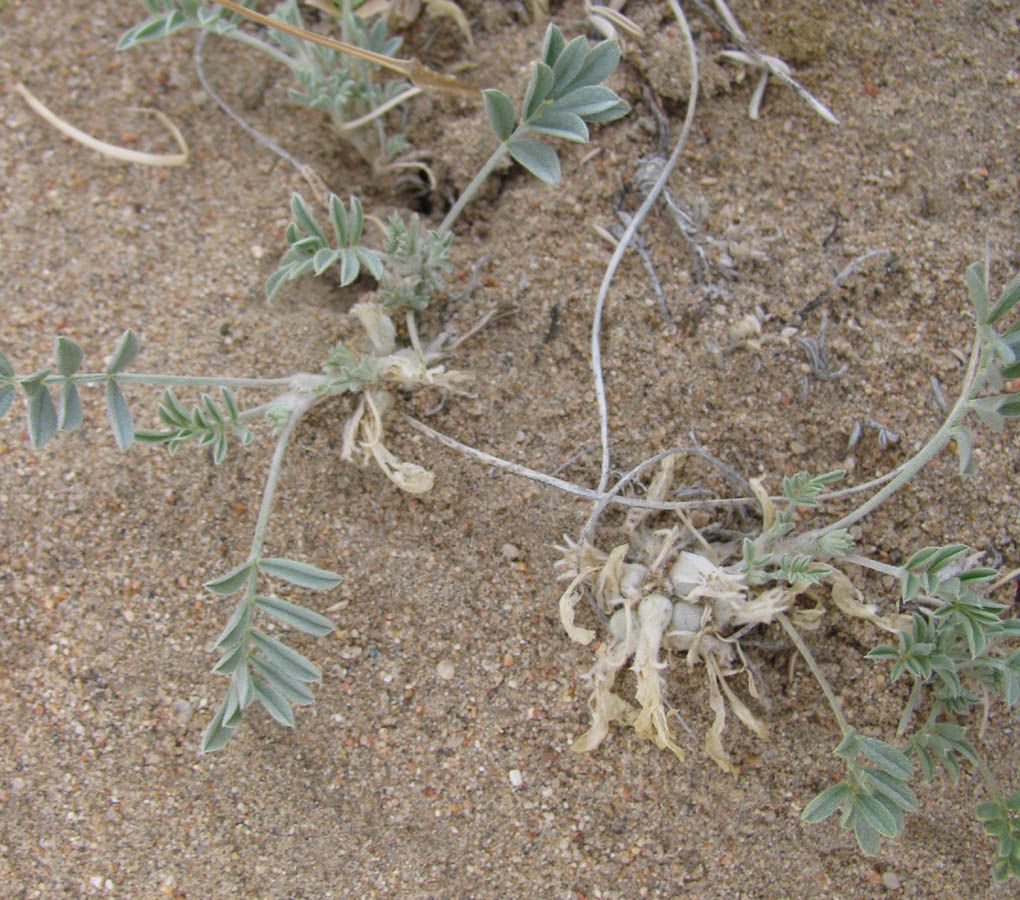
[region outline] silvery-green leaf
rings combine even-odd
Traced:
[[[858,813],[854,818],[853,827],[856,840],[862,853],[867,856],[873,856],[877,853],[880,846],[880,835],[873,825]]]
[[[251,632],[252,640],[256,648],[261,651],[270,663],[278,667],[284,674],[303,682],[316,682],[321,680],[321,673],[319,669],[300,653],[277,640],[253,628]]]
[[[997,393],[1002,391],[1004,387],[1004,380],[1000,369],[993,365],[988,367],[986,371],[985,387],[989,390]]]
[[[220,387],[220,400],[231,422],[236,422],[239,415],[239,409],[237,404],[235,394],[224,386]]]
[[[238,590],[245,586],[254,571],[255,563],[248,561],[234,568],[224,575],[205,583],[204,587],[216,594],[225,596]]]
[[[63,383],[58,397],[58,428],[67,432],[79,427],[82,421],[82,408],[78,392],[75,383],[69,380]]]
[[[583,117],[588,123],[606,123],[623,117],[629,112],[630,108],[629,104],[622,100],[618,100],[616,104],[600,112],[586,113]]]
[[[219,431],[215,436],[213,444],[213,459],[214,465],[219,465],[226,457],[228,450],[228,446],[226,436],[223,431]]]
[[[916,796],[909,786],[902,780],[876,769],[869,769],[867,775],[876,794],[881,794],[887,797],[902,809],[909,811],[916,810],[917,800]]]
[[[547,27],[543,42],[541,53],[541,59],[544,64],[551,67],[557,60],[565,45],[565,41],[561,31],[558,27],[551,23]]]
[[[893,837],[897,835],[896,821],[889,809],[877,799],[863,794],[858,794],[855,800],[855,805],[858,816],[862,817],[879,833],[888,837]]]
[[[246,665],[236,669],[233,674],[232,681],[232,689],[234,690],[240,710],[244,710],[251,704],[253,697],[253,687],[250,675]]]
[[[61,336],[56,339],[55,346],[55,355],[57,370],[65,377],[69,377],[77,371],[83,358],[83,350],[76,342],[68,338]]]
[[[323,244],[328,244],[325,233],[319,225],[306,201],[299,193],[293,193],[291,200],[291,209],[295,221],[307,234],[315,236]]]
[[[852,761],[858,754],[861,750],[861,738],[856,732],[851,729],[843,737],[833,752],[837,755],[845,759]]]
[[[213,646],[222,649],[234,648],[244,642],[250,624],[252,612],[252,604],[243,600],[235,609],[231,617]]]
[[[224,726],[223,717],[227,702],[226,698],[202,735],[201,748],[202,753],[212,752],[221,748],[229,741],[235,729]]]
[[[320,614],[280,598],[273,595],[257,596],[254,601],[257,606],[282,621],[300,630],[313,635],[324,635],[334,630],[335,626],[330,620]]]
[[[40,448],[52,438],[57,429],[57,415],[53,400],[48,390],[44,386],[34,391],[28,402],[28,429],[31,443],[34,449]]]
[[[588,52],[587,40],[582,36],[577,36],[567,44],[557,58],[553,66],[554,82],[553,92],[557,97],[570,83],[580,71]]]
[[[823,821],[840,807],[851,792],[848,786],[842,782],[829,787],[812,799],[803,810],[801,814],[801,819],[809,823],[817,823]]]
[[[118,447],[122,450],[126,450],[134,440],[134,430],[133,421],[129,409],[121,391],[115,380],[109,378],[105,385],[105,394],[108,417]]]
[[[577,88],[599,84],[615,70],[620,57],[619,45],[614,41],[605,40],[599,43],[588,52],[578,72],[565,89],[571,91]]]
[[[244,663],[247,657],[247,648],[243,643],[225,652],[214,666],[212,672],[219,674],[232,674],[238,667]]]
[[[970,400],[969,405],[986,426],[997,432],[1001,432],[1004,427],[1004,417],[999,410],[1001,403],[998,397],[980,397]]]
[[[912,771],[912,766],[908,758],[901,752],[885,742],[872,738],[860,736],[861,745],[861,752],[881,769],[894,777],[904,781],[910,778]]]
[[[314,703],[314,696],[303,683],[286,675],[266,660],[256,655],[251,658],[251,662],[257,671],[288,700],[296,705],[302,706]]]
[[[988,324],[992,324],[1017,304],[1020,300],[1020,273],[1004,288],[1001,294],[995,305],[988,316],[987,320]]]
[[[581,118],[573,113],[560,110],[555,110],[547,108],[535,119],[528,123],[529,130],[577,142],[587,142],[589,137],[587,127]]]
[[[316,276],[320,275],[340,258],[340,250],[327,247],[318,250],[313,257],[313,271]]]
[[[1011,342],[996,336],[993,342],[996,355],[1002,362],[1008,365],[1016,362],[1020,353],[1018,349],[1020,342]]]
[[[329,209],[330,217],[338,246],[341,247],[348,245],[348,224],[346,211],[343,203],[337,195],[331,193],[329,199]]]
[[[359,246],[353,249],[361,263],[369,272],[377,282],[381,280],[384,270],[382,262],[378,254],[375,251]]]
[[[349,228],[348,243],[352,246],[358,243],[362,235],[364,222],[364,216],[363,207],[361,201],[358,197],[352,195],[350,201]]]
[[[515,138],[507,144],[508,150],[512,158],[537,177],[548,184],[558,184],[560,177],[560,165],[556,152],[547,144],[539,140],[530,138]]]
[[[975,261],[968,266],[965,273],[965,281],[970,298],[974,306],[977,322],[981,324],[987,324],[989,301],[986,284],[984,263],[980,261]]]
[[[137,338],[132,330],[128,329],[123,333],[116,346],[105,372],[109,375],[119,373],[129,365],[136,357],[139,349]]]
[[[0,385],[0,416],[1,418],[10,406],[16,393],[15,388],[9,384],[4,385]]]
[[[13,378],[15,375],[15,371],[7,356],[0,350],[0,376],[7,378]]]
[[[553,86],[554,76],[552,69],[543,62],[537,62],[534,67],[522,105],[522,117],[525,122],[535,113],[548,96]]]
[[[293,712],[289,702],[273,687],[263,679],[257,676],[252,676],[255,696],[272,717],[281,724],[292,728],[295,723]]]
[[[267,301],[273,299],[284,283],[292,278],[294,267],[290,265],[279,267],[269,278],[266,284],[266,297]]]
[[[200,392],[200,403],[204,406],[210,420],[218,425],[224,425],[225,421],[213,397],[205,392]]]
[[[340,285],[346,286],[354,282],[357,278],[360,272],[360,263],[358,255],[353,249],[347,248],[343,248],[339,251],[341,260]]]
[[[570,111],[583,118],[608,110],[621,102],[619,97],[609,88],[599,85],[595,85],[573,89],[559,98],[550,105],[550,109]]]
[[[483,93],[486,112],[490,126],[501,141],[506,141],[512,132],[514,127],[515,114],[512,102],[508,96],[500,90],[492,89],[485,89]]]
[[[975,465],[972,456],[972,440],[968,429],[964,425],[959,425],[952,429],[952,436],[956,447],[958,458],[960,471],[962,474],[969,475],[973,474],[975,470]]]
[[[31,398],[41,391],[45,390],[45,382],[50,373],[50,369],[44,369],[18,379],[18,383],[27,397]]]
[[[270,575],[281,578],[298,586],[316,590],[328,590],[336,586],[341,581],[341,576],[333,572],[298,561],[285,558],[268,558],[260,561],[258,565],[261,570]]]

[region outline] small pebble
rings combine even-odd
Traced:
[[[438,677],[444,680],[449,680],[453,678],[455,673],[455,667],[452,661],[448,660],[442,660],[437,665],[436,670]]]
[[[513,769],[509,771],[509,781],[512,787],[519,788],[523,783],[523,773],[518,769]]]
[[[178,724],[185,727],[190,721],[193,715],[194,710],[192,704],[186,700],[181,699],[173,700],[172,707],[173,717]]]
[[[521,550],[516,546],[510,543],[504,543],[501,548],[502,555],[508,560],[515,560],[521,558]]]
[[[890,871],[886,871],[882,876],[882,883],[885,888],[890,891],[897,891],[901,889],[901,884],[900,880],[896,874]]]
[[[361,655],[363,648],[356,645],[348,645],[340,649],[340,654],[341,658],[350,660],[351,659],[355,659]]]

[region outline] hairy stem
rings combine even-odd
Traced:
[[[437,230],[441,237],[450,232],[453,225],[468,203],[475,196],[501,159],[508,153],[508,142],[522,130],[518,128],[508,140],[500,144],[465,189],[446,215]]]
[[[899,720],[896,733],[898,737],[902,737],[906,730],[920,700],[922,691],[923,682],[915,678],[910,695]]]
[[[805,534],[802,540],[812,542],[821,536],[838,529],[848,527],[866,516],[897,491],[930,461],[951,439],[953,429],[962,421],[969,411],[969,402],[984,383],[987,367],[992,356],[987,352],[979,332],[975,337],[968,368],[959,398],[940,428],[917,454],[901,466],[891,480],[862,505],[841,519],[825,527]]]
[[[293,376],[267,379],[263,378],[240,378],[172,375],[139,373],[118,373],[112,376],[106,373],[90,373],[71,375],[71,380],[77,384],[104,383],[111,378],[120,384],[131,384],[201,386],[236,388],[268,388],[291,387]],[[63,383],[65,377],[58,375],[49,375],[45,380],[46,385]],[[317,378],[323,376],[311,376]]]
[[[776,618],[784,629],[807,664],[812,674],[821,688],[839,726],[842,735],[845,736],[852,730],[845,718],[840,705],[829,684],[799,632],[785,614],[779,613]]]

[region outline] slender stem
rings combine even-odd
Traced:
[[[417,326],[415,314],[414,310],[409,307],[406,312],[406,325],[411,344],[423,369],[426,368],[425,354],[422,348]]]
[[[476,194],[499,162],[508,153],[508,144],[521,130],[520,126],[508,140],[500,144],[465,189],[444,218],[437,230],[441,237],[450,232],[453,225],[467,204]]]
[[[689,26],[682,10],[674,0],[669,0],[684,37],[692,70],[687,109],[681,133],[676,146],[647,196],[627,226],[616,247],[605,272],[596,301],[591,332],[591,364],[599,418],[602,453],[600,477],[598,487],[600,492],[607,488],[610,476],[610,462],[608,408],[601,359],[601,329],[603,312],[610,285],[624,253],[636,234],[640,225],[662,192],[671,173],[679,160],[680,154],[692,125],[699,87],[699,74],[697,54]]]
[[[462,443],[432,428],[407,414],[403,414],[404,420],[418,431],[448,447],[487,464],[495,466],[581,498],[600,502],[607,500],[617,505],[634,508],[657,510],[681,510],[710,507],[718,508],[739,506],[753,503],[755,499],[748,497],[720,499],[709,499],[673,502],[655,502],[632,497],[621,496],[613,492],[601,492],[582,487],[559,478],[495,456]],[[651,459],[652,463],[666,455],[682,452],[697,453],[697,448],[677,447],[664,452]]]
[[[880,573],[898,578],[902,572],[902,567],[894,566],[856,554],[849,554],[840,558],[840,562],[855,564],[860,566]]]
[[[844,737],[852,730],[843,714],[841,707],[827,680],[821,671],[809,649],[798,631],[785,614],[779,613],[775,616],[807,664],[812,674],[821,688]]]
[[[282,51],[260,39],[236,27],[229,30],[217,32],[221,36],[235,40],[261,51],[287,66],[294,73],[299,72],[299,67],[292,58]]]
[[[336,126],[336,131],[341,134],[358,128],[383,115],[391,109],[424,92],[419,87],[412,87],[358,118],[346,122],[341,125]]]
[[[249,559],[256,560],[261,554],[269,521],[271,516],[274,497],[281,470],[283,458],[287,445],[299,420],[318,398],[309,396],[303,402],[292,409],[286,423],[280,433],[277,442],[266,478],[259,512],[253,535]]]
[[[78,384],[102,383],[112,379],[121,384],[143,384],[166,385],[205,386],[236,388],[269,388],[292,387],[294,376],[268,379],[260,378],[241,378],[194,376],[136,373],[118,373],[112,376],[106,373],[89,373],[71,376],[71,380]],[[49,375],[44,382],[48,384],[62,383],[65,379],[59,375]],[[322,376],[312,376],[318,378]]]
[[[812,542],[822,535],[841,528],[846,528],[863,518],[896,492],[933,458],[951,439],[953,430],[963,419],[969,411],[969,403],[975,393],[984,384],[987,361],[979,366],[985,345],[979,331],[975,337],[968,369],[959,398],[940,428],[917,454],[900,467],[893,478],[867,501],[852,512],[832,524],[805,534],[802,540]]]
[[[901,737],[905,732],[920,700],[923,682],[915,679],[911,691],[910,695],[899,720],[896,733],[897,737]]]

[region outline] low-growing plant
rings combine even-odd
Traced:
[[[915,757],[925,780],[941,765],[955,780],[966,762],[981,774],[990,798],[977,806],[977,816],[998,842],[994,878],[1020,877],[1020,792],[1007,796],[966,735],[972,709],[997,695],[1009,706],[1020,700],[1020,621],[987,596],[997,575],[963,544],[923,548],[897,567],[855,553],[850,528],[903,486],[952,441],[964,473],[973,471],[969,417],[998,430],[1020,414],[1020,395],[1007,385],[1020,376],[1020,320],[1002,329],[1000,322],[1020,301],[1020,275],[990,302],[987,261],[969,266],[965,278],[975,315],[975,342],[958,400],[925,447],[889,474],[853,488],[833,490],[843,471],[784,477],[778,496],[769,496],[761,478],[747,481],[697,445],[661,451],[610,484],[608,429],[599,344],[602,305],[616,263],[662,189],[690,127],[697,93],[697,59],[683,13],[671,0],[687,42],[695,78],[681,139],[618,244],[600,293],[592,326],[593,363],[603,448],[599,487],[589,489],[483,454],[409,419],[413,427],[467,454],[593,501],[596,506],[577,540],[566,540],[559,565],[569,584],[559,600],[561,620],[570,638],[588,645],[603,631],[591,673],[590,726],[572,745],[578,751],[598,748],[615,724],[623,724],[683,759],[663,674],[671,665],[703,666],[713,718],[703,749],[723,770],[738,771],[722,740],[728,709],[760,738],[768,737],[767,725],[728,681],[744,673],[751,702],[763,693],[744,640],[752,630],[778,623],[815,677],[841,730],[836,753],[847,775],[805,805],[803,819],[818,823],[838,810],[864,853],[875,853],[882,838],[898,835],[917,800],[910,785]],[[250,548],[242,563],[205,583],[211,593],[241,596],[215,646],[221,655],[213,670],[230,678],[230,684],[201,741],[206,752],[226,745],[255,699],[281,724],[295,724],[293,706],[310,703],[320,671],[309,659],[255,626],[261,612],[311,634],[326,634],[333,625],[320,614],[280,598],[262,585],[268,577],[318,591],[337,584],[337,574],[294,559],[264,556],[264,541],[285,451],[296,426],[314,405],[351,394],[342,447],[343,458],[375,462],[388,478],[410,493],[429,490],[434,477],[420,465],[397,458],[384,444],[386,421],[402,393],[433,386],[452,393],[464,390],[469,375],[445,368],[444,359],[455,345],[445,333],[425,344],[419,336],[417,315],[435,299],[450,261],[454,222],[502,158],[508,155],[546,183],[560,180],[559,154],[542,136],[586,142],[589,123],[610,121],[626,113],[626,104],[602,83],[620,59],[616,44],[566,40],[550,25],[519,109],[500,90],[483,91],[487,118],[500,143],[436,230],[395,214],[382,227],[381,245],[366,240],[362,201],[329,196],[326,229],[300,194],[292,197],[286,251],[266,288],[270,297],[301,275],[334,273],[339,285],[351,285],[363,272],[375,282],[380,301],[364,300],[350,310],[364,332],[359,340],[336,344],[318,372],[279,378],[220,378],[127,372],[139,350],[134,333],[124,332],[103,372],[81,373],[83,351],[72,339],[57,337],[54,367],[21,376],[0,352],[0,416],[23,393],[31,443],[37,448],[83,421],[78,386],[102,383],[113,436],[121,450],[136,442],[167,446],[171,454],[190,441],[210,448],[215,462],[224,460],[231,440],[250,443],[255,420],[265,416],[277,435]],[[888,632],[892,638],[867,655],[890,664],[892,681],[907,675],[913,683],[896,731],[899,745],[853,729],[801,633],[819,626],[827,605]],[[218,28],[232,36],[237,22],[196,2],[146,1],[160,22],[134,28],[134,43],[186,27]],[[686,453],[719,469],[745,496],[672,500],[677,460]],[[899,578],[910,614],[880,612],[853,582],[851,565]],[[136,429],[122,392],[126,383],[164,386],[157,429]],[[822,528],[799,529],[801,511],[865,489],[875,493],[849,513]],[[688,511],[751,508],[759,510],[761,527],[721,539],[709,515],[696,523]],[[629,506],[620,542],[607,553],[595,548],[595,526],[610,503]],[[624,487],[657,465],[645,499],[623,496]],[[627,665],[635,672],[634,705],[616,691],[616,681]],[[235,391],[273,391],[272,399],[246,408]],[[213,389],[188,408],[172,391],[199,387]],[[401,346],[391,312],[403,310],[408,346]],[[584,599],[592,606],[594,629],[578,621]]]
[[[802,473],[782,478],[780,499],[768,496],[759,478],[748,483],[762,519],[761,531],[738,540],[708,540],[713,522],[697,527],[681,509],[674,527],[648,527],[648,511],[631,512],[623,526],[625,540],[606,554],[587,541],[601,510],[597,508],[578,542],[567,541],[559,564],[570,583],[560,599],[561,621],[572,639],[589,645],[597,633],[575,622],[576,607],[586,595],[605,624],[606,635],[595,651],[590,727],[572,746],[577,751],[593,750],[606,738],[613,723],[621,723],[684,759],[671,725],[662,670],[681,658],[689,669],[703,665],[714,721],[704,741],[704,750],[724,771],[737,771],[721,740],[728,706],[741,722],[762,739],[768,736],[767,726],[727,683],[727,678],[745,673],[750,698],[761,698],[762,687],[740,641],[756,627],[779,623],[817,680],[840,728],[841,739],[834,752],[845,764],[846,778],[823,791],[802,810],[805,822],[819,822],[841,809],[840,826],[852,830],[863,853],[875,854],[883,837],[897,837],[917,800],[910,786],[916,758],[923,780],[930,780],[940,765],[957,781],[964,761],[978,770],[992,799],[978,805],[977,814],[998,842],[994,879],[1020,875],[1020,792],[1007,796],[966,735],[975,705],[987,706],[995,696],[1012,707],[1020,700],[1020,621],[985,594],[998,570],[977,565],[980,556],[963,544],[923,547],[898,567],[854,553],[850,528],[903,486],[947,444],[955,443],[961,473],[974,471],[967,420],[973,416],[996,431],[1020,415],[1020,392],[1005,385],[1020,375],[1020,319],[1001,331],[995,325],[1020,302],[1020,274],[990,304],[986,263],[976,262],[965,273],[976,324],[971,358],[958,400],[929,442],[890,474],[848,491],[826,492],[846,474],[837,470],[818,476]],[[843,615],[864,619],[895,636],[895,643],[876,646],[867,657],[892,663],[891,682],[907,673],[913,684],[897,729],[900,747],[852,728],[800,631],[818,628],[827,602]],[[901,583],[901,602],[910,605],[911,615],[882,615],[863,596],[843,567],[849,564],[896,577]],[[797,533],[798,510],[814,509],[824,500],[875,487],[873,496],[832,524]],[[679,452],[642,463],[613,486],[616,492],[659,458],[661,466],[647,493],[650,500],[667,498]],[[635,707],[613,690],[618,676],[628,662],[636,674]]]
[[[371,60],[305,41],[290,31],[269,27],[267,42],[240,27],[244,17],[218,4],[201,0],[141,0],[151,17],[122,34],[116,49],[124,50],[186,30],[201,30],[240,42],[287,66],[297,85],[289,90],[289,97],[297,103],[325,111],[335,134],[354,148],[372,167],[375,175],[411,167],[427,170],[402,134],[389,132],[385,114],[422,92],[403,78],[384,77],[379,65]],[[385,18],[379,18],[370,26],[351,10],[350,3],[344,3],[338,17],[341,42],[379,56],[392,58],[402,45],[401,37],[388,35]],[[305,30],[297,0],[282,0],[268,17],[294,29]]]
[[[357,345],[336,344],[323,363],[323,373],[298,373],[286,378],[232,378],[133,373],[126,371],[138,354],[138,340],[130,329],[122,335],[103,373],[80,373],[83,350],[64,335],[56,338],[54,367],[21,376],[0,352],[0,416],[8,410],[18,389],[25,397],[29,436],[33,447],[43,447],[57,432],[74,430],[83,421],[78,385],[103,384],[108,416],[117,445],[124,451],[134,442],[167,446],[171,454],[190,441],[210,448],[217,464],[226,457],[231,437],[247,444],[254,438],[250,423],[265,415],[277,435],[248,557],[233,569],[205,583],[214,595],[242,595],[215,646],[222,654],[213,671],[231,677],[227,694],[202,737],[202,750],[211,751],[224,746],[255,699],[281,724],[294,725],[293,706],[313,702],[308,685],[319,680],[319,669],[297,651],[254,627],[255,613],[263,612],[311,634],[326,634],[333,626],[322,616],[260,589],[262,578],[279,578],[304,588],[323,590],[338,584],[337,574],[296,560],[264,557],[263,547],[285,451],[297,424],[312,407],[334,397],[352,393],[358,398],[344,428],[342,459],[375,462],[387,477],[405,491],[420,493],[431,489],[434,476],[419,465],[398,459],[384,444],[385,420],[399,393],[428,387],[450,392],[462,391],[470,376],[445,367],[442,360],[455,345],[445,333],[423,345],[415,316],[427,307],[441,285],[441,273],[448,268],[453,223],[500,158],[508,152],[548,183],[559,180],[559,157],[549,144],[523,135],[535,132],[582,142],[589,138],[585,122],[609,121],[625,114],[628,106],[600,82],[614,70],[620,54],[610,41],[590,48],[582,36],[567,44],[557,26],[550,25],[527,92],[522,124],[514,128],[512,102],[500,91],[485,92],[490,121],[502,143],[436,230],[425,230],[416,215],[406,222],[395,213],[387,223],[381,249],[364,244],[364,208],[356,196],[347,205],[333,194],[327,199],[332,241],[300,194],[291,199],[292,222],[285,231],[289,248],[266,286],[270,298],[287,282],[309,272],[319,275],[338,269],[339,285],[350,285],[363,271],[376,281],[383,303],[363,300],[350,310],[365,332]],[[163,429],[137,430],[121,389],[126,383],[166,386],[158,411]],[[270,401],[244,409],[235,390],[277,390]],[[193,409],[181,404],[173,388],[218,388],[218,397],[203,392]],[[401,348],[387,308],[404,309],[409,346]]]

